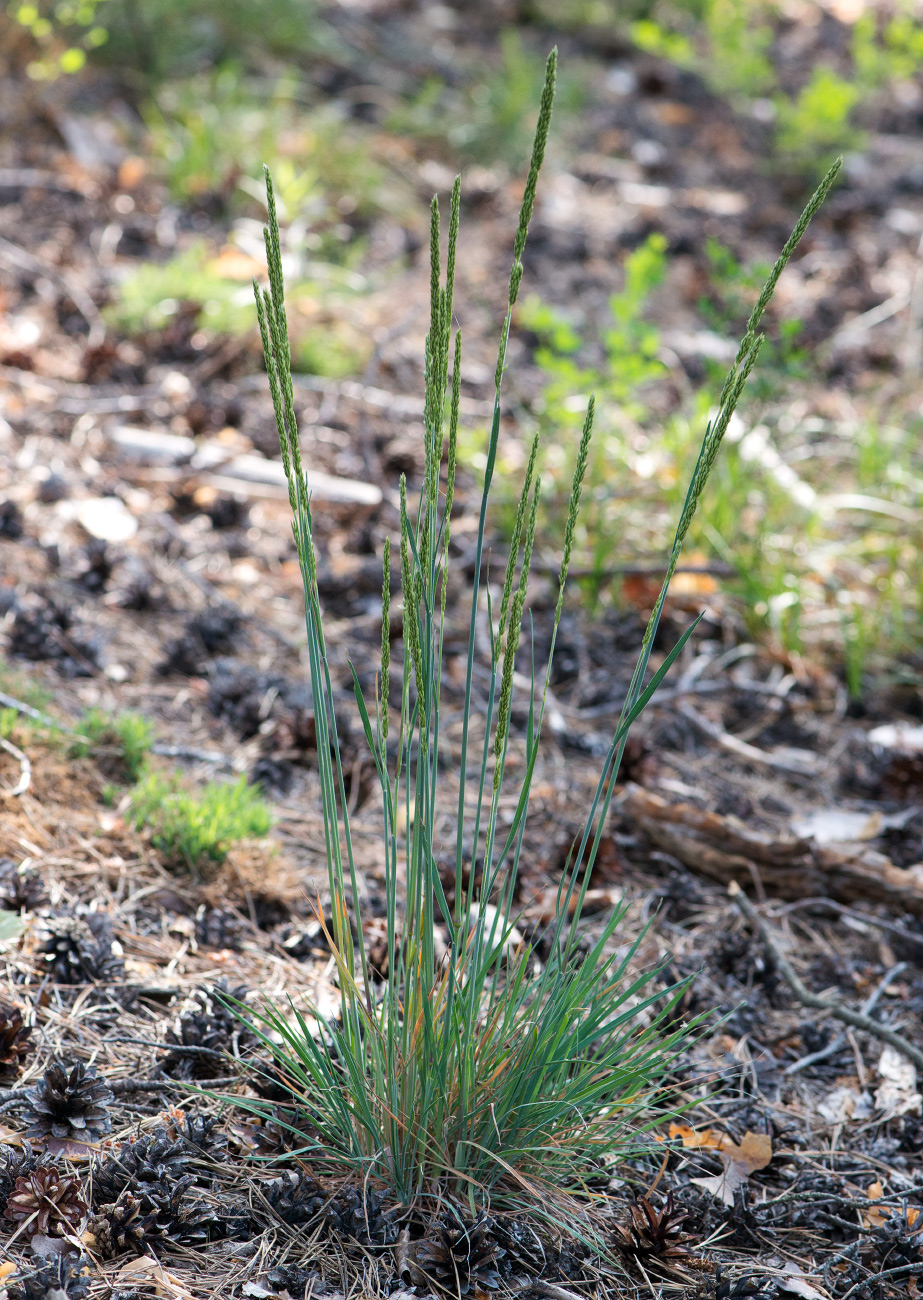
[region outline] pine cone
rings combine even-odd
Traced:
[[[79,1300],[84,1300],[90,1284],[90,1273],[86,1258],[75,1251],[64,1256],[58,1256],[42,1262],[35,1268],[18,1276],[6,1284],[8,1300]]]
[[[129,1249],[140,1255],[151,1241],[161,1239],[165,1234],[158,1221],[158,1214],[156,1210],[144,1214],[142,1199],[125,1190],[114,1203],[102,1205],[98,1213],[91,1217],[87,1225],[88,1231],[92,1234],[99,1252],[103,1258],[112,1259]]]
[[[33,911],[48,900],[41,874],[34,868],[18,867],[14,861],[8,858],[0,858],[0,909],[13,912]]]
[[[41,1083],[25,1091],[31,1105],[22,1112],[22,1117],[30,1126],[27,1132],[28,1137],[43,1138],[50,1136],[60,1139],[68,1138],[86,1142],[96,1140],[112,1128],[107,1108],[114,1096],[94,1066],[87,1067],[82,1063],[71,1065],[56,1061],[46,1070]]]
[[[436,1237],[425,1239],[417,1243],[414,1250],[415,1273],[420,1273],[421,1281],[454,1295],[465,1296],[475,1288],[493,1290],[500,1288],[501,1280],[498,1266],[502,1252],[492,1235],[492,1220],[481,1214],[474,1222],[469,1224],[459,1220],[448,1220],[434,1226]]]
[[[282,1221],[293,1228],[305,1227],[322,1214],[327,1207],[330,1198],[318,1182],[309,1176],[286,1171],[280,1178],[266,1185],[263,1190],[267,1202]]]
[[[514,1271],[537,1276],[547,1270],[548,1260],[543,1241],[528,1218],[512,1218],[498,1217],[493,1220],[493,1235],[502,1253],[501,1270],[505,1277]]]
[[[82,1190],[80,1181],[76,1176],[64,1173],[53,1164],[44,1164],[27,1174],[16,1179],[13,1191],[6,1202],[4,1216],[15,1223],[24,1225],[24,1234],[30,1237],[37,1233],[62,1236],[77,1231],[85,1218],[88,1208],[81,1195]]]
[[[168,1028],[165,1036],[167,1043],[182,1047],[204,1049],[196,1052],[170,1052],[163,1062],[165,1071],[176,1079],[210,1078],[224,1067],[222,1058],[228,1055],[243,1056],[259,1043],[256,1035],[228,1009],[216,994],[242,1003],[249,991],[245,985],[231,987],[222,979],[214,988],[202,988],[193,993],[185,1011],[173,1028]]]
[[[174,1194],[161,1208],[159,1219],[171,1241],[191,1248],[195,1248],[218,1240],[239,1239],[250,1235],[250,1219],[246,1207],[233,1205],[224,1213],[220,1213],[207,1201],[199,1199],[181,1205],[182,1199],[193,1178],[188,1175],[179,1195]]]
[[[911,1222],[906,1212],[899,1214],[892,1211],[891,1217],[874,1230],[870,1244],[878,1265],[883,1268],[899,1267],[919,1264],[923,1272],[923,1222],[918,1218]]]
[[[19,1007],[0,1005],[0,1077],[9,1079],[18,1075],[24,1061],[33,1049],[35,1045],[30,1041],[32,1029],[24,1024],[21,1011]]]
[[[112,953],[111,923],[105,915],[89,913],[86,917],[70,916],[53,918],[45,923],[49,934],[42,949],[45,963],[57,984],[111,983],[120,980],[123,974],[123,962]]]
[[[22,1147],[15,1148],[4,1145],[0,1147],[0,1205],[4,1205],[12,1193],[17,1179],[34,1171],[46,1157]]]
[[[227,1137],[222,1131],[215,1132],[219,1125],[218,1117],[193,1112],[185,1117],[183,1128],[183,1136],[192,1150],[193,1155],[209,1155],[213,1157],[226,1154],[227,1146]]]
[[[347,1187],[339,1191],[330,1203],[326,1213],[328,1227],[342,1236],[349,1237],[366,1247],[389,1245],[397,1240],[397,1228],[384,1208],[382,1195],[374,1189]]]
[[[127,1192],[147,1198],[143,1203],[145,1209],[150,1209],[155,1200],[161,1203],[169,1199],[173,1186],[189,1173],[190,1155],[188,1143],[181,1137],[171,1138],[164,1127],[160,1127],[151,1133],[142,1135],[121,1145],[116,1153],[95,1164],[92,1170],[92,1201],[102,1211],[116,1202]]]
[[[245,927],[239,916],[229,909],[217,908],[206,908],[202,906],[197,913],[195,920],[195,937],[198,944],[207,947],[239,951],[244,933]]]
[[[629,1207],[629,1221],[618,1229],[618,1244],[623,1251],[644,1263],[655,1260],[668,1261],[687,1257],[690,1252],[686,1243],[691,1239],[681,1230],[688,1214],[676,1208],[671,1191],[662,1210],[656,1209],[645,1195]]]

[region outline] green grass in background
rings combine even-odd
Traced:
[[[272,823],[270,808],[243,776],[235,783],[211,782],[192,794],[180,788],[175,779],[152,772],[139,782],[132,792],[128,816],[138,829],[150,829],[152,843],[172,864],[184,866],[195,874],[201,874],[224,861],[231,846],[242,839],[267,835]]]

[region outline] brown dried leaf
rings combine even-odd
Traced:
[[[739,1145],[729,1140],[718,1152],[725,1167],[719,1175],[690,1180],[728,1205],[733,1205],[736,1192],[746,1181],[750,1174],[769,1165],[773,1155],[771,1140],[769,1134],[756,1134],[748,1131]]]

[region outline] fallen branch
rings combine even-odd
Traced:
[[[916,1273],[920,1266],[919,1262],[897,1266],[888,1270],[877,1273],[857,1283],[845,1293],[843,1300],[849,1300],[854,1295],[861,1293],[865,1288],[889,1279],[900,1277],[907,1277]]]
[[[750,763],[797,775],[817,775],[823,765],[817,756],[810,751],[792,750],[781,752],[768,752],[760,749],[727,732],[701,714],[687,702],[679,704],[679,712],[704,734],[724,748]]]
[[[234,759],[226,753],[158,742],[151,745],[151,752],[159,756],[183,759],[191,761],[207,763],[230,768],[234,768]]]
[[[171,1089],[183,1089],[189,1086],[185,1081],[171,1079],[167,1075],[159,1079],[137,1080],[133,1079],[107,1080],[107,1085],[116,1096],[137,1093],[167,1091]],[[227,1076],[203,1080],[196,1085],[197,1090],[202,1090],[219,1087],[226,1087],[239,1082],[238,1076]]]
[[[788,901],[825,896],[846,904],[861,900],[875,900],[923,918],[923,872],[899,868],[884,855],[862,845],[823,846],[808,838],[789,836],[777,838],[751,830],[736,821],[685,803],[673,804],[633,784],[628,784],[619,801],[622,812],[659,846],[688,866],[726,886],[732,881],[760,876],[768,894]]]
[[[785,914],[804,908],[823,908],[883,931],[913,946],[923,949],[923,934],[913,932],[895,923],[850,908],[827,898],[818,897],[798,900],[787,905],[783,910]]]
[[[861,1012],[857,1012],[837,1001],[811,992],[801,981],[775,941],[770,929],[735,880],[728,887],[728,893],[741,912],[758,934],[765,948],[785,982],[798,1001],[804,1006],[823,1011],[840,1020],[873,1036],[895,1048],[919,1069],[923,1070],[923,1052],[907,1041],[905,1036],[880,1024]]]

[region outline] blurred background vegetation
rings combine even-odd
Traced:
[[[222,337],[253,334],[249,277],[260,268],[260,168],[272,167],[284,223],[295,319],[295,367],[326,377],[362,376],[372,354],[362,304],[386,283],[371,234],[381,213],[419,228],[418,163],[425,159],[436,184],[460,168],[475,194],[495,194],[524,167],[547,46],[558,39],[565,50],[551,165],[566,172],[608,99],[636,94],[640,76],[672,75],[704,97],[703,116],[730,113],[751,145],[740,183],[797,205],[837,153],[847,154],[847,175],[859,176],[870,137],[887,135],[894,104],[919,104],[923,74],[923,15],[911,0],[879,4],[848,0],[521,0],[390,6],[399,17],[417,9],[429,25],[430,67],[389,39],[388,4],[324,4],[305,0],[12,0],[4,38],[40,94],[66,80],[113,85],[136,115],[132,148],[181,209],[200,218],[171,256],[138,263],[120,275],[105,315],[121,336],[145,340],[193,303],[200,328]],[[688,593],[700,599],[715,591],[717,573],[750,628],[790,653],[815,652],[833,658],[857,698],[869,673],[916,673],[923,611],[921,404],[918,354],[853,375],[837,373],[827,340],[785,307],[776,315],[756,383],[716,473],[693,540],[693,563],[710,572],[689,576]],[[580,542],[580,582],[591,605],[627,599],[627,586],[611,580],[621,565],[663,553],[676,500],[766,262],[765,240],[722,234],[714,219],[693,238],[700,271],[691,302],[703,351],[689,375],[670,336],[668,287],[689,250],[657,229],[657,214],[619,258],[620,287],[594,312],[556,284],[549,251],[521,304],[516,326],[533,366],[503,453],[512,465],[535,425],[544,432],[544,520],[558,536],[585,398],[595,390],[601,415]],[[641,169],[652,188],[662,183],[663,159],[655,140],[617,139],[607,153]],[[463,454],[477,468],[485,431],[467,422]],[[356,36],[355,12],[368,10],[375,42]],[[838,415],[816,399],[833,384],[843,391]],[[826,321],[830,336],[855,314],[844,298],[843,317]],[[604,133],[595,132],[592,156],[607,152]],[[910,285],[895,314],[912,307]]]

